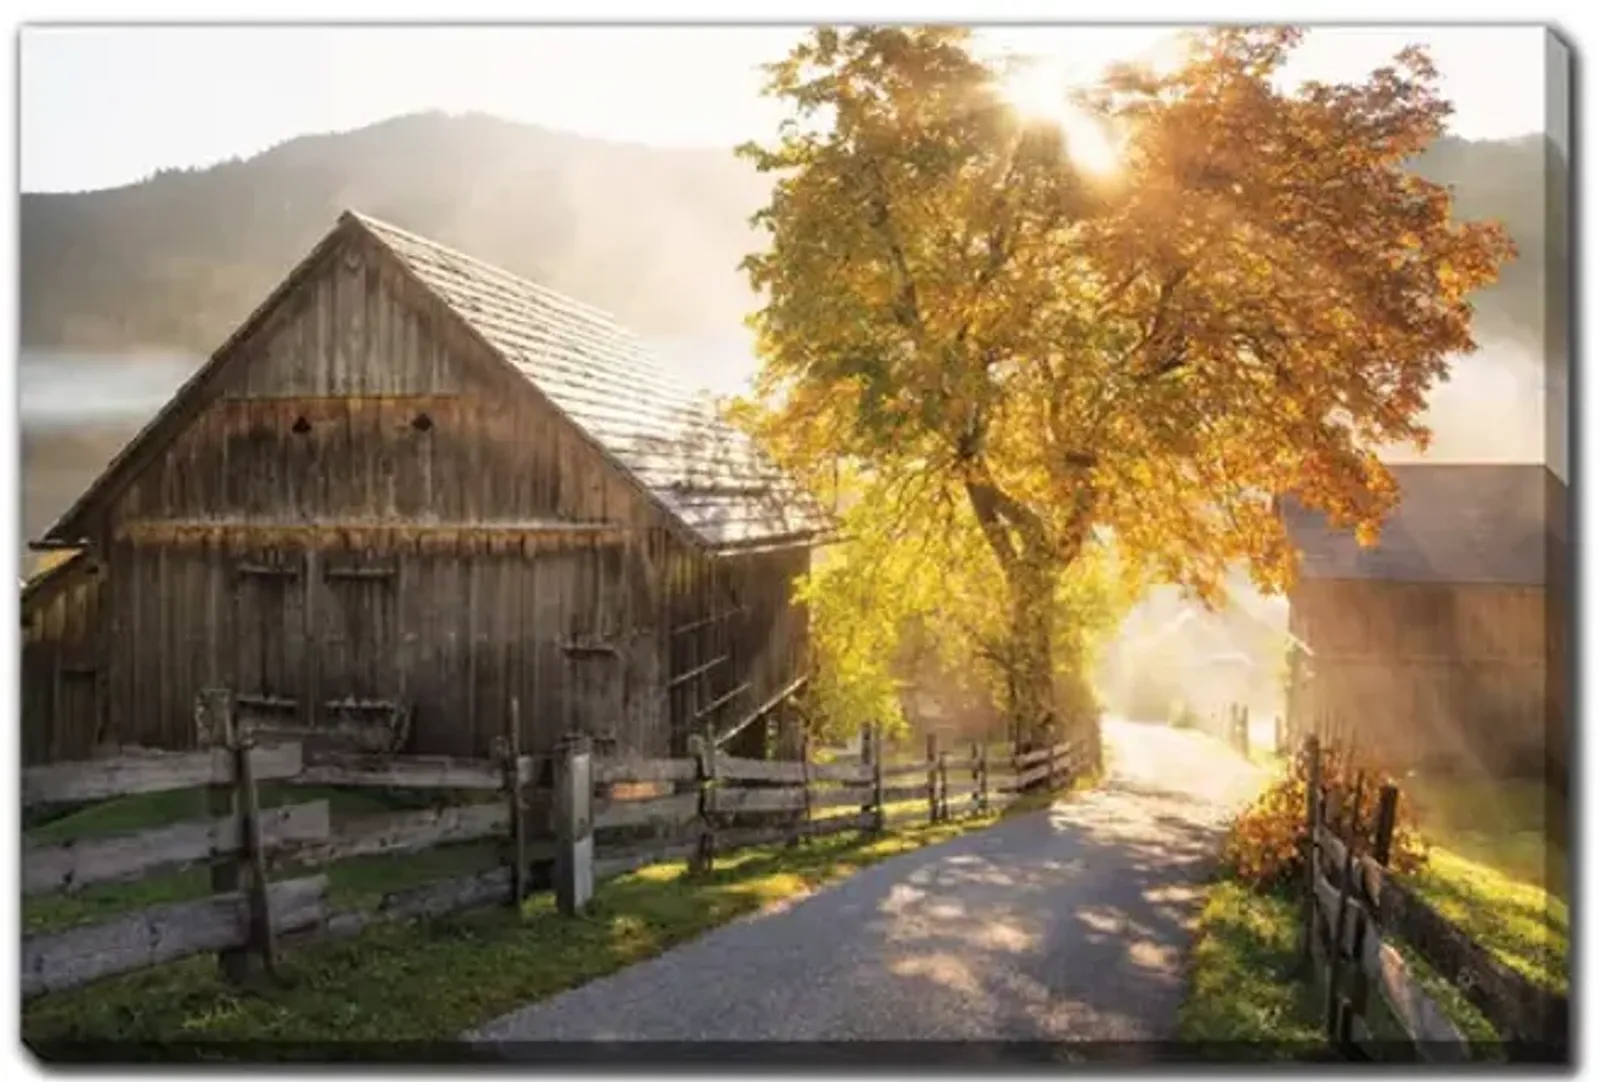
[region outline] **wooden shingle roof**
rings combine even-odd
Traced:
[[[716,549],[792,541],[817,535],[830,528],[828,517],[741,432],[720,418],[709,395],[690,388],[608,314],[457,251],[384,222],[348,211],[341,221],[357,223],[403,262],[413,275],[628,472],[671,514],[708,546]]]
[[[1362,549],[1352,531],[1330,527],[1323,516],[1287,498],[1279,504],[1292,540],[1303,554],[1300,576],[1306,579],[1360,579],[1420,583],[1544,585],[1552,555],[1564,551],[1567,533],[1567,488],[1545,466],[1536,464],[1408,464],[1389,467],[1399,487],[1399,502],[1382,528],[1377,546]]]

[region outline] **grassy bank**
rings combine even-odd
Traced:
[[[1315,1060],[1332,1058],[1323,1037],[1314,991],[1296,972],[1299,905],[1289,894],[1259,894],[1233,878],[1221,877],[1211,885],[1197,927],[1191,956],[1187,996],[1179,1014],[1178,1040],[1192,1044],[1197,1056],[1227,1060]]]
[[[1549,990],[1565,994],[1569,985],[1570,928],[1568,898],[1569,867],[1565,842],[1567,809],[1564,800],[1538,782],[1409,779],[1404,792],[1432,849],[1427,864],[1413,879],[1413,887],[1430,904],[1506,964]]]
[[[810,841],[802,846],[754,848],[718,859],[710,875],[690,878],[682,862],[653,866],[599,884],[590,912],[578,919],[562,918],[547,895],[532,898],[519,910],[486,910],[435,920],[371,928],[352,940],[311,945],[285,955],[281,986],[241,991],[218,981],[213,958],[200,957],[38,999],[24,1008],[23,1033],[28,1043],[275,1041],[279,1048],[240,1050],[242,1058],[289,1053],[287,1043],[451,1040],[461,1032],[528,1002],[550,996],[654,955],[722,923],[797,896],[887,858],[994,824],[998,815],[936,825],[915,824],[876,837],[854,834]],[[1041,794],[1018,801],[1004,812],[1010,816],[1047,806],[1053,798]],[[342,890],[358,889],[347,874]],[[390,859],[385,866],[399,869],[406,862]],[[161,1054],[182,1055],[181,1047]]]

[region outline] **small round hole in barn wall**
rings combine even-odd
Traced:
[[[433,422],[428,414],[424,413],[417,415],[411,423],[413,428],[419,432],[429,432],[433,427]]]
[[[310,432],[311,426],[307,419],[303,416],[299,416],[292,425],[292,431],[298,435],[304,435]]]

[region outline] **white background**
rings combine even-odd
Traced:
[[[782,2],[666,5],[608,0],[562,3],[487,3],[480,0],[456,0],[445,8],[402,0],[362,3],[333,0],[280,0],[271,4],[237,4],[222,0],[171,2],[151,10],[125,4],[22,1],[11,8],[12,25],[30,21],[209,21],[377,20],[445,24],[467,22],[557,21],[836,22],[901,21],[1063,22],[1077,14],[1070,5],[1044,0],[984,0],[983,4],[858,2],[850,4],[807,5]],[[1195,23],[1203,20],[1358,24],[1448,22],[1546,22],[1560,29],[1576,55],[1575,95],[1581,95],[1583,46],[1599,36],[1593,5],[1559,3],[1494,6],[1463,0],[1403,5],[1377,0],[1346,0],[1336,5],[1273,0],[1205,7],[1123,0],[1114,6],[1120,20],[1084,20],[1099,22]],[[11,697],[2,716],[14,722],[0,744],[0,759],[10,792],[16,794],[19,735],[15,728],[18,660],[16,594],[6,591],[0,630],[6,645],[0,653],[0,680]],[[1,534],[8,546],[15,543],[19,493],[16,384],[13,360],[12,377],[0,381],[0,413],[13,428],[0,448]],[[18,940],[19,885],[17,880],[18,802],[13,796],[0,799],[0,841],[7,849],[2,867],[9,881],[0,893],[6,919],[2,934],[14,950]],[[15,969],[0,978],[0,1017],[5,1027],[4,1052],[31,1074],[40,1070],[19,1043],[17,977]],[[1589,972],[1596,937],[1587,892],[1577,891],[1579,966],[1571,981],[1576,987]],[[4,143],[16,184],[17,47],[5,50],[6,77],[0,83],[13,136]],[[9,199],[0,215],[6,274],[14,278],[17,200]],[[1590,188],[1581,166],[1592,131],[1590,113],[1575,102],[1571,108],[1583,194]],[[12,282],[0,308],[0,340],[17,343],[16,282]],[[1594,996],[1580,993],[1575,1000],[1584,1017],[1572,1019],[1574,1043],[1587,1048]],[[1572,482],[1581,493],[1592,449],[1578,438]],[[1575,311],[1589,310],[1595,286],[1588,275],[1579,273]],[[1581,801],[1581,838],[1593,836],[1593,810]],[[1582,636],[1582,671],[1600,671],[1600,665],[1591,666],[1593,642]],[[1585,416],[1591,409],[1589,381],[1579,380],[1579,407]],[[1592,219],[1579,211],[1574,218],[1587,240]],[[1589,746],[1582,740],[1584,778],[1592,777]],[[1585,610],[1592,600],[1590,576],[1581,574]],[[1581,507],[1583,536],[1591,533],[1587,501]],[[1490,85],[1497,76],[1491,68],[1480,75]],[[1584,429],[1581,420],[1574,427],[1575,438]],[[1581,259],[1586,243],[1575,248]]]

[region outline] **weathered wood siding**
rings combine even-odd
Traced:
[[[808,644],[805,607],[793,597],[801,577],[809,570],[810,552],[805,546],[712,557],[687,548],[675,548],[668,557],[669,622],[664,663],[672,679],[667,695],[675,748],[682,749],[689,734],[703,731],[709,725],[721,733],[766,703],[806,671]],[[734,747],[737,753],[754,754],[758,740],[753,734]]]
[[[640,527],[664,525],[661,515],[581,434],[548,411],[528,406],[521,378],[485,361],[483,346],[446,314],[440,302],[359,243],[334,250],[236,350],[239,356],[216,376],[206,407],[187,424],[159,462],[142,472],[117,501],[111,518],[119,522],[209,519],[510,523],[538,517],[617,521]]]
[[[544,751],[567,729],[587,730],[609,747],[661,756],[681,749],[682,711],[670,715],[666,678],[681,649],[669,629],[746,598],[751,611],[694,632],[697,657],[729,654],[727,671],[708,674],[691,711],[745,684],[717,716],[752,707],[798,670],[804,647],[804,615],[787,605],[787,585],[806,550],[715,560],[688,542],[653,501],[554,410],[525,394],[522,377],[507,372],[381,253],[356,240],[334,250],[235,348],[235,360],[217,371],[163,453],[139,469],[99,521],[108,572],[109,723],[116,741],[190,747],[194,696],[206,684],[222,684],[302,725],[326,724],[352,701],[402,701],[412,709],[410,752],[487,755],[517,697],[525,751]]]
[[[413,711],[411,752],[485,756],[503,730],[513,696],[519,700],[525,750],[548,750],[562,731],[575,727],[652,754],[666,754],[652,611],[629,606],[620,567],[626,543],[560,536],[512,541],[502,535],[465,533],[448,541],[394,531],[368,538],[362,546],[258,545],[246,534],[169,540],[153,546],[120,541],[111,552],[119,658],[112,690],[119,740],[172,747],[191,745],[193,696],[209,682],[231,686],[258,710],[279,710],[285,719],[313,725],[332,720],[348,701],[404,701]]]
[[[1445,586],[1367,581],[1309,581],[1298,584],[1291,595],[1290,630],[1311,648],[1312,656],[1291,700],[1297,728],[1318,717],[1335,717],[1354,728],[1367,749],[1397,767],[1440,766],[1507,771],[1531,770],[1545,756],[1547,710],[1545,593],[1541,588],[1476,585]]]
[[[103,576],[101,567],[86,554],[79,554],[25,593],[22,606],[21,695],[22,758],[25,765],[88,756],[96,742],[105,719],[106,697],[102,628]]]

